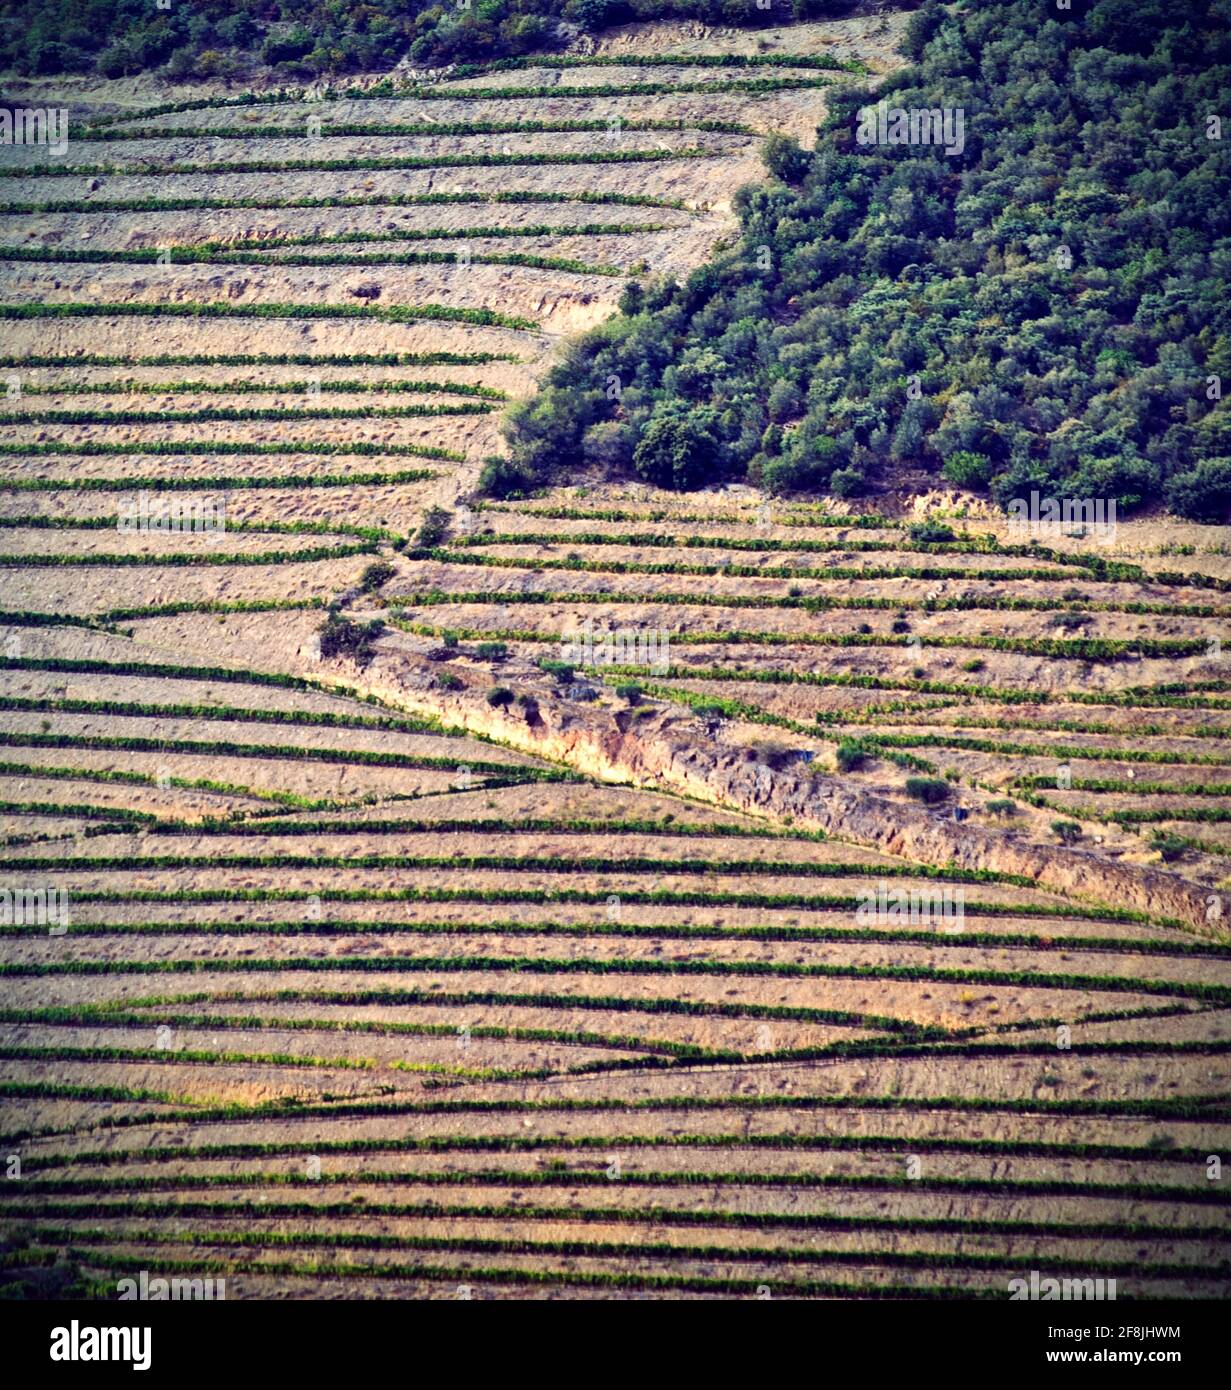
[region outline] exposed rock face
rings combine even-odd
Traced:
[[[534,699],[531,707],[492,708],[485,700],[486,683],[448,692],[434,688],[435,667],[419,653],[385,649],[363,676],[363,690],[606,781],[663,789],[770,819],[792,818],[792,823],[921,864],[1000,872],[1030,879],[1039,887],[1099,905],[1125,908],[1180,922],[1189,929],[1220,940],[1230,940],[1231,906],[1201,886],[1165,870],[1117,861],[1090,851],[1035,843],[1012,833],[959,824],[817,772],[805,762],[772,769],[754,758],[749,744],[684,712],[655,705],[619,710],[568,700],[535,669],[516,662],[501,669],[501,682]]]

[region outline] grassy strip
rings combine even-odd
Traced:
[[[345,522],[309,521],[278,522],[263,519],[255,520],[229,519],[226,530],[235,533],[294,535],[312,534],[354,536],[368,541],[397,543],[402,539],[398,534],[382,528],[351,525]],[[118,514],[86,516],[12,515],[0,516],[0,529],[21,529],[79,531],[109,530],[117,527],[120,519]]]
[[[401,252],[383,254],[343,253],[322,255],[296,254],[267,255],[244,251],[209,251],[202,247],[178,245],[165,253],[167,260],[158,259],[165,254],[156,248],[142,249],[112,249],[44,248],[0,246],[0,260],[27,263],[160,264],[336,266],[391,265],[462,265],[460,251]],[[468,250],[468,263],[506,265],[615,277],[629,274],[619,267],[567,258],[518,253],[499,254]]]
[[[388,1037],[403,1036],[458,1039],[458,1028],[445,1024],[387,1023],[358,1022],[321,1019],[290,1019],[285,1021],[251,1016],[176,1014],[160,1012],[159,1022],[176,1028],[236,1031],[323,1032]],[[678,1057],[689,1061],[726,1060],[728,1054],[693,1044],[563,1029],[470,1025],[469,1036],[504,1041],[562,1043],[569,1046],[584,1046]],[[149,1027],[150,1017],[138,1012],[121,1013],[103,1010],[62,1010],[36,1011],[0,1010],[5,1022],[28,1024],[47,1023],[82,1023],[98,1028],[121,1027]],[[163,1051],[155,1053],[154,1061],[176,1060],[186,1054]],[[46,1014],[75,1014],[75,1017],[42,1017]],[[381,1065],[373,1060],[364,1064],[373,1067]],[[320,1065],[328,1065],[328,1059],[322,1059]],[[513,1074],[525,1076],[525,1070]]]
[[[533,592],[499,596],[519,604],[603,604],[657,606],[693,606],[728,609],[791,609],[813,614],[834,611],[915,611],[930,612],[959,611],[1072,611],[1074,603],[1064,600],[1031,600],[989,596],[924,599],[878,597],[723,595],[680,593],[637,594],[603,590],[594,592]],[[1200,617],[1227,616],[1231,611],[1205,606],[1096,603],[1082,603],[1081,610]],[[435,590],[399,597],[399,602],[430,604],[491,603],[492,590],[456,593]]]
[[[590,1100],[388,1101],[302,1103],[296,1098],[278,1099],[254,1108],[235,1104],[190,1109],[174,1115],[162,1112],[98,1118],[96,1128],[115,1129],[166,1123],[288,1117],[300,1118],[411,1115],[593,1113],[738,1110],[754,1111],[785,1106],[782,1098],[733,1094],[717,1098],[688,1096]],[[1227,1121],[1231,1113],[1222,1094],[1148,1100],[1106,1100],[993,1099],[943,1096],[920,1097],[849,1095],[791,1097],[788,1107],[807,1110],[863,1110],[1074,1117],[1090,1116],[1163,1120]],[[182,1146],[146,1147],[140,1152],[144,1162],[222,1158],[257,1158],[270,1154],[286,1157],[305,1154],[399,1152],[420,1142],[412,1139],[325,1140],[319,1137],[305,1141],[198,1145],[187,1154]],[[131,1162],[132,1150],[109,1148],[63,1154],[39,1154],[36,1171],[48,1171],[83,1164],[111,1166]],[[844,1185],[843,1177],[815,1177],[810,1186]],[[1174,1189],[1177,1200],[1193,1200],[1191,1188]],[[784,1177],[787,1183],[804,1183],[808,1178],[793,1173]],[[1196,1201],[1219,1201],[1219,1193],[1207,1192]],[[1018,1185],[1007,1179],[995,1185],[997,1191]],[[35,1132],[0,1135],[9,1142]],[[885,1187],[885,1181],[870,1180],[857,1185]],[[1084,1196],[1086,1184],[1071,1184]],[[627,1174],[626,1181],[637,1181],[636,1174]]]
[[[116,1271],[143,1271],[160,1274],[215,1273],[228,1277],[240,1274],[280,1278],[300,1276],[312,1279],[363,1279],[412,1280],[468,1287],[475,1283],[538,1288],[575,1287],[669,1293],[706,1293],[755,1296],[765,1287],[763,1280],[726,1277],[655,1275],[633,1273],[562,1271],[467,1264],[456,1266],[428,1263],[370,1264],[312,1259],[307,1265],[290,1261],[238,1261],[234,1259],[174,1259],[149,1255],[128,1256],[73,1248],[64,1252],[39,1248],[15,1253],[12,1261],[26,1267],[53,1263],[65,1254],[75,1263]],[[840,1281],[810,1280],[780,1284],[797,1296],[837,1296],[884,1299],[907,1297],[936,1300],[953,1298],[954,1288],[940,1285],[904,1284],[859,1285]],[[74,1287],[75,1296],[114,1300],[115,1279]],[[967,1298],[1004,1297],[999,1289],[960,1291]]]
[[[171,491],[288,490],[412,484],[437,477],[435,471],[418,469],[384,473],[359,473],[307,475],[228,475],[200,478],[180,476],[162,477],[143,476],[118,478],[69,477],[63,478],[20,478],[0,476],[0,491],[39,493],[68,491],[91,492],[130,492],[143,489],[164,492]],[[116,452],[132,452],[130,445]],[[206,452],[189,446],[189,452]],[[71,447],[60,452],[72,452]]]
[[[329,835],[369,834],[432,834],[462,833],[511,835],[550,834],[619,836],[624,835],[650,835],[678,838],[730,838],[824,843],[827,837],[820,831],[813,832],[755,824],[732,823],[692,824],[673,820],[556,818],[537,818],[513,820],[470,818],[413,819],[401,817],[393,819],[381,819],[328,822]],[[318,821],[279,821],[251,830],[251,834],[271,837],[320,835],[325,827]],[[219,835],[231,833],[225,825],[185,821],[160,821],[158,833],[172,835]],[[428,724],[427,732],[440,732],[436,727]]]
[[[203,681],[211,683],[232,683],[268,686],[302,691],[321,692],[337,696],[340,689],[325,681],[277,672],[257,672],[240,668],[132,661],[107,661],[83,658],[21,658],[0,656],[0,670],[40,670],[48,672],[172,678]],[[348,691],[341,691],[349,698],[373,704],[382,703],[374,697],[356,695]]]
[[[372,122],[322,120],[320,133],[308,138],[300,125],[272,124],[198,129],[130,126],[87,129],[75,139],[95,143],[146,140],[237,140],[280,139],[298,142],[303,139],[326,140],[340,137],[367,136],[438,137],[500,134],[611,133],[611,127],[607,119],[587,119]],[[618,133],[692,131],[756,136],[758,132],[743,122],[717,119],[688,120],[682,119],[637,119],[621,121]]]
[[[0,610],[0,625],[16,627],[77,627],[96,631],[101,625],[101,620],[65,615],[24,610]]]
[[[239,798],[269,802],[279,806],[304,811],[330,811],[353,808],[357,804],[370,804],[376,797],[344,802],[330,799],[315,799],[288,792],[258,789],[207,779],[192,779],[169,776],[162,785],[179,789],[208,791]],[[158,775],[115,770],[52,767],[27,763],[0,762],[0,776],[34,777],[40,780],[73,780],[152,787],[160,785]]]
[[[1187,783],[1139,782],[1135,780],[1115,778],[1075,778],[1066,790],[1120,793],[1146,796],[1157,795],[1172,795],[1190,797],[1225,797],[1231,795],[1231,783]],[[1225,756],[1152,753],[1138,753],[1111,751],[1105,755],[1108,760],[1123,761],[1221,765],[1231,761],[1231,753]],[[1056,776],[1029,776],[1014,778],[1013,786],[1027,789],[1057,790]],[[1076,756],[1070,749],[1058,749],[1054,756],[1060,758]]]
[[[160,822],[155,814],[122,808],[114,808],[86,803],[68,803],[0,801],[0,814],[21,815],[44,815],[76,819],[107,821],[117,823],[106,828],[122,832],[134,825],[156,825]]]
[[[1091,639],[1005,638],[980,635],[930,636],[922,643],[925,649],[976,649],[1082,661],[1114,661],[1130,656],[1177,658],[1203,654],[1209,645],[1206,639]],[[671,645],[686,646],[733,645],[784,647],[899,648],[913,650],[912,643],[923,639],[906,635],[850,633],[812,633],[790,634],[732,629],[671,634]],[[451,632],[466,640],[487,640],[495,638],[531,643],[560,643],[563,633],[529,629],[462,629],[454,627],[431,629]]]
[[[409,922],[332,919],[323,921],[229,922],[73,922],[73,936],[79,938],[118,936],[255,936],[324,937],[352,935],[405,936],[493,935],[571,939],[597,938],[702,941],[746,940],[767,942],[814,941],[860,944],[926,945],[931,948],[1025,949],[1066,953],[1071,951],[1152,956],[1226,959],[1231,956],[1230,947],[1215,944],[1093,937],[1050,938],[1027,934],[966,931],[950,936],[934,928],[902,929],[758,926],[732,927],[685,924],[643,924],[599,922],[585,924],[512,920]],[[2,925],[0,938],[41,937],[46,931],[36,925]],[[248,825],[214,823],[214,831],[249,835]],[[97,809],[97,819],[107,819],[105,807]],[[152,823],[148,832],[159,834],[161,827]],[[133,812],[144,822],[154,818]],[[867,1026],[885,1027],[885,1019]],[[120,811],[110,818],[122,819]]]
[[[960,735],[909,735],[872,733],[860,740],[876,747],[897,748],[920,747],[962,749],[1018,757],[1039,757],[1064,760],[1087,760],[1161,764],[1222,766],[1231,761],[1231,756],[1171,750],[1103,748],[1063,744],[1034,744],[970,738]],[[1112,779],[1092,779],[1073,783],[1075,789],[1120,790],[1139,792],[1173,792],[1191,795],[1231,795],[1231,784],[1177,785],[1142,783]],[[1037,777],[1028,775],[1015,779],[1014,785],[1055,788],[1055,777]]]
[[[488,309],[460,308],[436,304],[379,306],[341,304],[257,303],[236,304],[226,301],[181,303],[0,303],[0,322],[54,318],[102,317],[170,317],[315,320],[356,319],[397,323],[424,321],[456,322],[516,329],[535,329],[538,325],[532,320],[500,314]]]
[[[673,150],[596,151],[580,153],[438,155],[383,157],[251,160],[192,163],[60,165],[0,167],[0,178],[148,176],[314,172],[407,171],[452,168],[589,166],[722,158],[728,150],[688,146]],[[554,96],[566,96],[570,93],[555,91]],[[615,91],[599,95],[620,95]]]
[[[507,871],[648,874],[708,874],[719,868],[726,874],[835,878],[924,879],[956,883],[993,884],[1034,887],[1032,879],[992,870],[910,864],[872,865],[844,862],[678,859],[649,856],[582,856],[566,859],[556,855],[345,856],[337,858],[336,866],[454,867],[477,870],[492,869]],[[138,861],[129,856],[75,860],[76,867],[99,869],[119,867],[176,868],[214,865],[235,867],[298,866],[335,862],[318,856],[246,855],[238,856],[154,856]],[[69,747],[84,746],[140,745],[135,751],[231,751],[230,744],[98,736],[67,736],[0,732],[0,746],[26,746],[27,740],[58,746],[63,737]],[[418,756],[325,749],[307,749],[233,745],[261,758],[281,751],[283,756],[336,760],[399,759]],[[550,782],[573,780],[566,772],[498,763],[470,762],[472,770],[525,773]],[[36,870],[64,862],[9,859],[8,866]],[[1015,914],[1034,911],[1024,905],[1004,904],[998,910]],[[455,766],[452,759],[435,759],[449,770]],[[1074,914],[1068,906],[1053,910],[1065,916]],[[398,760],[386,765],[404,765]]]
[[[989,576],[983,571],[928,567],[913,568],[904,566],[868,567],[833,566],[819,569],[783,566],[774,567],[728,564],[698,564],[639,562],[611,560],[587,561],[580,558],[548,559],[473,554],[450,548],[439,548],[428,551],[428,557],[442,563],[519,570],[540,570],[594,573],[697,576],[706,577],[805,579],[844,579],[985,580]],[[1024,568],[995,571],[995,579],[1005,581],[1072,579],[1063,570]]]
[[[133,553],[58,554],[0,554],[0,567],[26,568],[89,567],[170,567],[274,565],[310,562],[376,553],[376,543],[368,543],[334,546],[320,546],[297,550],[281,550],[255,553],[206,551],[152,555]]]
[[[327,959],[298,957],[225,959],[178,958],[149,961],[81,960],[0,964],[0,976],[12,978],[178,974],[278,973],[283,971],[381,973],[516,973],[528,975],[715,976],[737,979],[861,979],[1128,993],[1203,1000],[1220,1004],[1231,1003],[1231,986],[1210,983],[1010,970],[949,969],[921,966],[804,965],[791,962],[521,957],[481,955],[437,957],[338,956]]]
[[[780,66],[836,72],[867,73],[867,67],[859,58],[840,61],[828,55],[668,55],[609,57],[578,55],[537,54],[526,58],[511,58],[455,65],[449,75],[455,80],[495,72],[532,68],[563,68],[597,66],[656,66],[735,67]],[[208,109],[246,108],[300,103],[309,99],[309,93],[303,89],[277,89],[258,93],[249,90],[234,97],[194,98],[156,104],[133,112],[123,112],[97,117],[90,124],[73,128],[74,138],[88,138],[89,131],[115,126],[122,122]],[[336,88],[331,84],[324,89],[323,100],[423,99],[426,92],[438,97],[441,91],[414,81],[398,82],[390,77],[370,86]],[[531,89],[514,88],[520,92]]]
[[[1141,687],[1128,691],[1105,694],[1068,691],[1055,697],[1029,688],[1019,691],[981,685],[900,678],[765,671],[756,669],[687,668],[674,668],[671,679],[722,680],[737,683],[798,684],[866,690],[890,690],[911,691],[923,694],[954,695],[1007,704],[1048,703],[1054,699],[1065,702],[1134,708],[1144,707],[1218,709],[1231,708],[1231,701],[1205,700],[1198,697],[1169,695],[1169,687]],[[662,687],[664,699],[693,700],[703,706],[730,704],[734,707],[741,703]],[[612,677],[643,674],[640,667],[603,667]],[[815,733],[796,721],[786,721],[785,726]],[[759,714],[756,706],[747,705],[744,709]],[[762,723],[773,717],[764,716]]]
[[[443,1187],[467,1185],[555,1187],[611,1185],[603,1172],[552,1165],[542,1170],[469,1170],[458,1172],[406,1169],[321,1173],[319,1178],[277,1170],[252,1173],[178,1174],[56,1179],[22,1178],[22,1196],[108,1196],[116,1192],[205,1191],[217,1187],[324,1188],[337,1185]],[[951,1217],[869,1216],[846,1217],[832,1213],[749,1213],[727,1210],[672,1209],[617,1208],[625,1221],[658,1220],[735,1229],[750,1227],[850,1230],[921,1231],[1107,1238],[1158,1237],[1164,1230],[1171,1239],[1221,1239],[1227,1233],[1221,1224],[1176,1227],[1136,1222],[1062,1222]],[[813,1151],[900,1153],[908,1146],[921,1152],[1104,1160],[1205,1162],[1204,1148],[1162,1150],[1128,1146],[971,1141],[876,1135],[817,1138]],[[818,1186],[816,1174],[670,1171],[629,1174],[633,1186],[766,1188]],[[608,1220],[607,1216],[586,1218],[587,1207],[512,1208],[510,1215],[554,1212],[557,1219]],[[476,1208],[448,1209],[439,1204],[426,1204],[422,1214],[478,1215]],[[366,1204],[329,1214],[354,1216],[384,1208]],[[731,1135],[725,1144],[743,1148],[743,1135]],[[611,1139],[612,1148],[624,1148],[624,1139]],[[68,1207],[59,1214],[70,1214],[81,1207]],[[558,1147],[573,1148],[567,1140]]]
[[[394,990],[265,990],[152,996],[98,1005],[50,1006],[34,1011],[3,1011],[54,1023],[71,1023],[84,1018],[99,1026],[108,1026],[111,1019],[132,1014],[138,1021],[150,1022],[136,1010],[157,1010],[160,1022],[172,1010],[195,1004],[215,1006],[224,1002],[247,1006],[256,1002],[301,1003],[355,1007],[374,1004],[399,1007],[499,1005],[517,1007],[554,1007],[678,1017],[704,1017],[742,1020],[750,1018],[801,1021],[835,1027],[868,1028],[915,1037],[941,1035],[944,1031],[898,1018],[810,1007],[728,1004],[662,999],[633,1000],[625,996],[510,994],[488,991],[442,992],[398,989]],[[345,1030],[421,1028],[427,1025],[367,1024],[348,1019],[338,1026]],[[293,1018],[279,1021],[255,1021],[253,1026],[295,1028]],[[456,1029],[446,1030],[456,1037]]]
[[[106,212],[127,211],[150,212],[192,210],[267,210],[350,207],[383,207],[510,204],[517,205],[577,203],[591,205],[619,205],[687,211],[685,200],[611,192],[586,192],[564,193],[525,191],[488,192],[470,191],[296,198],[241,198],[193,197],[61,200],[24,203],[0,203],[0,214]]]
[[[134,737],[0,732],[0,747],[92,749],[234,757],[308,761],[336,764],[405,768],[422,768],[456,771],[458,764],[453,758],[352,749],[300,747],[279,744],[265,745],[236,743],[232,741],[206,741]],[[475,774],[515,774],[520,778],[542,782],[570,782],[578,780],[573,774],[549,768],[524,767],[518,764],[488,762],[470,759],[466,764]],[[263,864],[291,864],[289,859],[273,856],[262,859]],[[338,867],[360,860],[338,860]],[[97,860],[94,867],[102,867],[105,861]],[[444,859],[432,863],[446,864],[452,861]],[[166,864],[173,862],[173,857],[167,857]]]
[[[156,383],[146,383],[129,379],[96,383],[78,383],[23,387],[23,396],[37,396],[99,394],[143,394],[156,395],[194,393],[207,394],[249,394],[268,393],[289,394],[313,392],[450,394],[499,401],[508,400],[507,393],[490,387],[462,383],[422,381],[399,379],[387,381],[349,380],[299,380],[269,383],[243,381],[233,382],[180,381]]]
[[[433,447],[353,441],[338,443],[327,441],[289,441],[274,443],[211,440],[207,441],[130,441],[117,443],[90,441],[16,443],[0,442],[0,456],[36,457],[49,455],[82,457],[144,455],[167,455],[184,458],[205,455],[283,455],[374,456],[402,455],[464,463],[465,457],[453,451]],[[427,470],[419,475],[425,478],[437,477],[436,473]],[[49,479],[52,488],[64,485]],[[190,486],[199,487],[200,483],[188,481]],[[8,484],[4,485],[20,488],[20,483]],[[129,479],[125,485],[131,487],[133,482]]]
[[[357,409],[324,407],[304,405],[291,408],[239,408],[206,406],[195,410],[158,410],[151,412],[121,409],[109,410],[60,410],[0,412],[0,425],[35,425],[58,424],[81,425],[130,425],[251,421],[347,420],[375,418],[429,418],[447,416],[485,415],[491,413],[493,406],[485,402],[465,402],[445,405],[363,406]]]
[[[69,1244],[76,1243],[220,1246],[224,1249],[319,1249],[406,1250],[647,1260],[720,1260],[738,1264],[866,1265],[895,1269],[1072,1271],[1072,1259],[1035,1254],[1005,1255],[990,1253],[848,1249],[753,1247],[564,1239],[541,1240],[464,1236],[389,1235],[351,1232],[195,1231],[83,1229],[79,1227],[38,1227],[32,1232],[35,1240]],[[1158,1264],[1090,1259],[1082,1255],[1082,1275],[1122,1275],[1127,1271],[1146,1278],[1218,1278],[1228,1270],[1228,1262],[1212,1266],[1187,1263]],[[221,1204],[129,1202],[108,1204],[104,1214],[166,1216],[181,1206],[186,1217],[217,1215],[262,1217],[265,1204],[236,1202],[223,1211]],[[270,1203],[270,1217],[310,1216],[314,1203]],[[467,1214],[476,1219],[499,1216],[510,1208],[477,1206]],[[50,1204],[49,1215],[82,1215],[80,1207]],[[793,1291],[803,1291],[812,1281],[791,1279],[782,1282]],[[328,1215],[355,1216],[355,1208],[340,1204]],[[377,1215],[428,1215],[427,1209],[382,1212]],[[386,1267],[368,1265],[369,1274]],[[568,1218],[556,1211],[556,1221]]]
[[[520,358],[514,354],[477,352],[473,353],[434,352],[426,353],[325,354],[165,354],[141,356],[116,356],[99,354],[0,356],[0,368],[152,367],[175,366],[271,366],[284,365],[335,366],[390,366],[483,365],[494,362],[520,362]],[[26,391],[49,392],[55,388],[25,387]],[[364,384],[356,384],[355,389],[365,389]]]
[[[321,889],[315,894],[323,901],[350,902],[476,902],[488,904],[520,903],[606,905],[610,891],[567,889]],[[779,894],[652,890],[624,890],[620,894],[621,904],[759,908],[797,908],[805,910],[856,909],[867,896],[832,894]],[[177,893],[158,890],[106,891],[74,891],[75,902],[126,903],[192,902],[197,903],[302,901],[303,893],[270,889],[184,889]],[[972,909],[981,913],[1050,918],[1151,923],[1147,914],[1131,910],[1065,905],[978,905]],[[95,774],[68,769],[34,771],[29,764],[0,764],[0,772],[99,780],[149,781],[141,774]],[[877,867],[877,877],[955,877],[953,871],[936,870],[926,865],[908,869]],[[326,803],[310,809],[337,809],[337,803]],[[1160,926],[1180,926],[1166,919],[1157,919]],[[242,789],[231,789],[241,795],[262,795]]]
[[[0,695],[0,709],[104,714],[131,717],[180,718],[375,730],[417,734],[439,734],[440,726],[434,722],[412,718],[368,717],[323,711],[286,710],[239,707],[216,704],[155,704],[98,700],[54,699],[28,699]]]

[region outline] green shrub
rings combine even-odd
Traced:
[[[504,687],[494,687],[487,692],[486,698],[489,705],[495,708],[504,708],[513,702],[514,696],[512,691]]]
[[[939,544],[954,541],[956,537],[952,528],[940,522],[927,520],[910,525],[908,534],[911,541],[921,544]]]
[[[500,662],[504,661],[508,654],[508,648],[504,642],[496,641],[486,641],[478,644],[476,651],[478,658],[485,661]]]
[[[1050,828],[1057,838],[1066,844],[1074,844],[1082,838],[1082,830],[1079,823],[1068,820],[1059,819],[1052,822]]]
[[[385,626],[383,620],[375,619],[365,624],[356,623],[333,612],[318,630],[322,658],[344,657],[352,660],[360,666],[366,665],[374,655],[375,645]]]
[[[371,592],[382,587],[388,581],[393,578],[397,571],[395,565],[388,561],[378,560],[367,566],[362,573],[360,580],[360,588],[365,592]]]
[[[426,512],[418,530],[413,538],[412,549],[421,552],[428,552],[441,546],[447,537],[451,516],[449,512],[437,506],[431,506]]]
[[[941,778],[919,776],[906,778],[905,789],[907,795],[928,805],[937,804],[947,799],[951,791],[949,783]]]
[[[836,469],[830,479],[830,490],[834,495],[844,498],[858,497],[864,495],[868,489],[865,477],[855,468],[848,467]]]
[[[835,760],[840,771],[847,772],[858,769],[864,765],[870,755],[869,749],[860,741],[852,739],[844,739],[837,747],[835,751]]]
[[[1173,862],[1181,858],[1183,854],[1188,847],[1187,843],[1182,837],[1171,834],[1156,833],[1151,842],[1151,848],[1158,851],[1164,862]]]

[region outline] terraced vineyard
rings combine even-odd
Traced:
[[[832,83],[887,68],[903,15],[697,37],[663,26],[574,57],[520,61],[406,91],[391,81],[302,98],[101,106],[76,124],[66,158],[6,146],[0,180],[0,297],[8,394],[0,424],[0,787],[5,924],[0,926],[3,1276],[11,1290],[107,1296],[139,1269],[225,1276],[228,1297],[1004,1297],[1028,1273],[1117,1280],[1121,1298],[1226,1296],[1228,1191],[1213,1163],[1231,1137],[1231,768],[1227,534],[1216,528],[1122,522],[1112,545],[1092,533],[1030,542],[953,494],[867,511],[773,502],[743,487],[680,496],[604,482],[494,503],[476,491],[505,403],[531,395],[563,336],[604,320],[630,276],[689,273],[731,232],[733,190],[761,177],[764,133],[812,131]],[[142,497],[226,521],[197,531],[136,526]]]

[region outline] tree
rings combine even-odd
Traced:
[[[712,412],[701,409],[690,409],[674,402],[664,402],[655,409],[633,452],[633,466],[640,477],[661,487],[682,490],[698,487],[714,478],[718,469],[717,445],[711,432]]]
[[[764,142],[761,153],[764,165],[770,175],[786,184],[798,184],[804,179],[810,169],[811,157],[801,147],[796,139],[779,133],[772,133]]]

